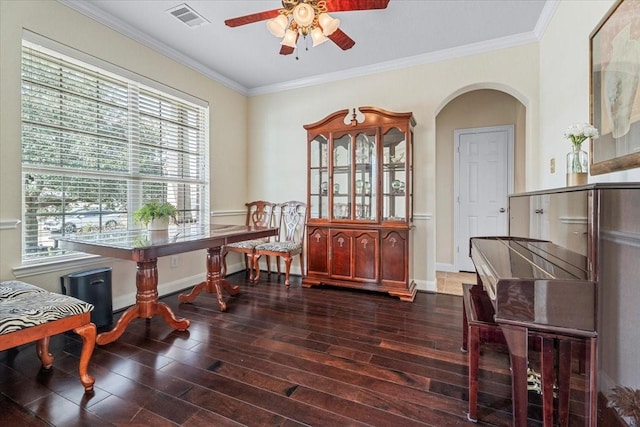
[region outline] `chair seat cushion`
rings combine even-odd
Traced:
[[[12,298],[27,294],[42,293],[46,293],[47,291],[34,285],[19,281],[15,280],[8,281],[4,281],[0,282],[0,300]]]
[[[262,240],[258,239],[259,240],[249,240],[233,243],[224,246],[226,248],[253,249],[254,248],[258,245],[264,244],[266,240]]]
[[[266,251],[288,253],[294,255],[300,254],[302,251],[302,247],[301,243],[291,242],[271,242],[267,243],[261,244],[255,247],[255,251]]]
[[[0,299],[0,335],[13,332],[30,327],[61,319],[83,313],[87,313],[93,310],[93,305],[70,296],[50,292],[36,287],[41,290],[37,292],[24,292],[18,295],[14,295],[10,298],[4,298]]]

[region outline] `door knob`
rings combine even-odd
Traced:
[[[543,209],[536,209],[534,212],[537,214],[542,214],[544,213]]]
[[[500,208],[499,212],[502,213],[504,213],[506,211],[505,208]]]

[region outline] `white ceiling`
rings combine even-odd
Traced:
[[[558,0],[391,0],[386,9],[334,13],[330,14],[341,20],[340,28],[356,42],[353,48],[343,51],[330,41],[306,51],[304,39],[298,42],[298,61],[295,54],[286,56],[279,54],[280,40],[269,34],[264,21],[233,28],[224,25],[226,19],[282,7],[278,0],[59,0],[58,1],[243,93],[252,95],[403,67],[499,48],[533,42],[539,39],[554,11]],[[184,2],[210,22],[192,29],[167,12]]]

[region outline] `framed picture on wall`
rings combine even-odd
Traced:
[[[640,0],[618,0],[609,11],[590,35],[590,58],[591,122],[600,132],[600,138],[591,141],[590,154],[590,173],[593,175],[632,168],[640,166]]]

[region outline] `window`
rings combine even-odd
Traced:
[[[48,261],[67,254],[56,247],[54,236],[66,233],[89,233],[101,230],[121,230],[140,227],[133,223],[133,213],[144,201],[153,199],[172,202],[179,210],[178,222],[208,224],[208,107],[177,96],[169,89],[162,91],[128,77],[97,67],[93,64],[84,63],[25,41],[22,56],[22,138],[23,208],[23,262]]]

